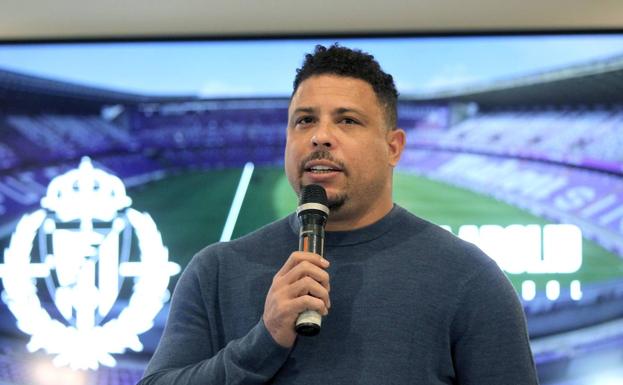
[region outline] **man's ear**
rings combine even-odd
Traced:
[[[399,128],[388,131],[387,135],[387,139],[389,156],[389,162],[390,166],[395,167],[400,159],[402,153],[406,142],[406,134],[404,130]]]

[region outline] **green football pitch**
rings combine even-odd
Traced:
[[[242,169],[225,169],[206,171],[195,171],[177,174],[129,191],[135,209],[150,213],[156,222],[173,259],[184,267],[195,252],[209,244],[219,241],[241,176]],[[507,225],[514,224],[548,224],[546,220],[489,197],[410,174],[396,173],[394,184],[394,198],[397,203],[419,216],[437,224],[451,226],[454,232],[462,224],[482,225],[487,224]],[[291,213],[296,208],[297,200],[288,183],[281,168],[258,168],[254,170],[231,238],[237,238],[254,230],[261,226]],[[546,281],[554,279],[559,281],[563,288],[576,279],[584,283],[610,280],[623,278],[623,260],[588,240],[583,240],[583,267],[575,274],[508,275],[514,285],[518,290],[522,281],[528,279],[535,281],[538,291],[543,290]]]

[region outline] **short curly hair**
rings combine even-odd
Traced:
[[[299,86],[303,81],[313,76],[325,74],[330,74],[363,80],[371,85],[379,101],[385,112],[385,118],[389,128],[395,129],[397,125],[397,104],[398,94],[392,76],[384,72],[373,56],[360,50],[343,47],[336,43],[328,48],[317,44],[313,53],[306,54],[303,64],[297,71],[293,84],[292,97],[296,92]]]

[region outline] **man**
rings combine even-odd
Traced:
[[[395,127],[397,94],[392,77],[383,72],[372,56],[335,45],[327,49],[319,45],[298,70],[289,107],[285,164],[286,173],[295,192],[300,193],[302,186],[316,182],[326,189],[331,211],[326,228],[326,260],[315,254],[297,251],[298,226],[295,214],[273,223],[235,241],[212,245],[198,253],[187,267],[176,288],[164,334],[140,384],[380,384],[431,384],[524,385],[537,383],[522,310],[512,286],[494,262],[475,247],[392,204],[392,173],[405,145],[405,132]],[[298,314],[310,308],[324,315],[321,333],[313,337],[298,337],[293,329]]]

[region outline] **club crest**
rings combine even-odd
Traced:
[[[139,352],[144,347],[137,336],[152,328],[154,319],[170,296],[167,288],[170,276],[180,272],[180,266],[169,261],[168,249],[163,245],[162,238],[151,216],[131,208],[131,199],[127,196],[121,179],[93,166],[90,159],[85,157],[77,168],[55,178],[49,183],[46,196],[41,199],[41,208],[22,217],[11,237],[9,246],[4,252],[4,264],[0,264],[0,274],[4,287],[2,298],[16,318],[18,329],[32,336],[26,348],[32,352],[42,349],[55,356],[53,363],[59,366],[68,365],[76,369],[95,369],[101,364],[114,367],[116,361],[111,354],[121,354],[128,349]]]

